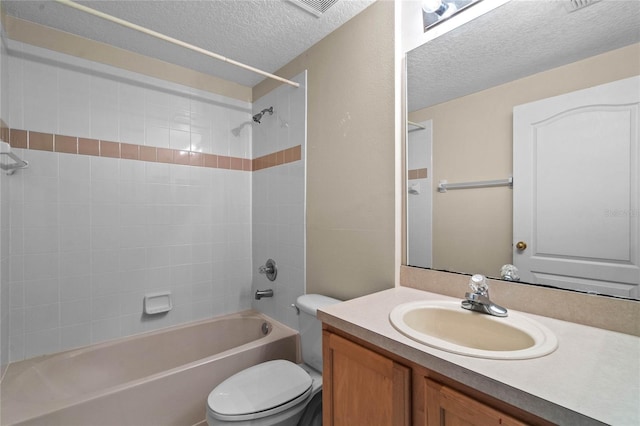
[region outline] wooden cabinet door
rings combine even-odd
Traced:
[[[411,420],[410,407],[411,396],[410,383],[411,374],[410,369],[388,358],[332,333],[324,331],[323,336],[323,423],[327,426],[352,426],[356,425],[377,426],[396,426],[409,425]]]
[[[491,425],[502,426],[519,426],[527,424],[516,419],[467,396],[448,387],[428,379],[426,379],[426,388],[427,426],[487,426]]]

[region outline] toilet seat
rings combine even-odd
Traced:
[[[257,419],[277,414],[299,404],[304,404],[311,395],[313,381],[307,372],[299,366],[289,361],[283,360],[275,360],[259,364],[239,372],[225,380],[210,393],[207,401],[209,414],[216,419],[226,421],[241,421]]]

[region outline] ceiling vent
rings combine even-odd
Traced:
[[[287,0],[297,6],[312,14],[317,17],[322,16],[329,8],[335,4],[339,0]]]
[[[569,0],[565,3],[565,7],[567,11],[568,12],[573,12],[599,2],[601,0]]]

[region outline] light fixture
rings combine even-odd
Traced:
[[[436,24],[443,21],[459,12],[475,3],[477,3],[482,0],[423,0],[422,4],[424,31]]]

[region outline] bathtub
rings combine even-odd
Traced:
[[[249,366],[272,359],[287,359],[295,362],[299,361],[298,333],[274,320],[255,311],[247,311],[129,337],[10,364],[1,383],[0,396],[0,425],[85,426],[95,425],[114,426],[174,425],[187,426],[203,423],[206,416],[206,399],[211,390],[227,377]]]

